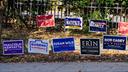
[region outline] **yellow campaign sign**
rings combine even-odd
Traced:
[[[81,27],[79,26],[65,26],[65,28],[70,29],[81,29]]]

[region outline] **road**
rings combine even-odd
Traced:
[[[123,63],[119,62],[121,63],[117,62],[119,63],[104,62],[80,62],[82,63],[78,62],[64,62],[62,63],[0,63],[0,72],[128,72],[128,63],[122,62]]]

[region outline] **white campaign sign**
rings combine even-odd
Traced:
[[[43,40],[33,39],[29,39],[28,44],[28,52],[31,53],[36,53],[49,54],[48,46],[49,48],[48,44],[48,41],[47,40]]]

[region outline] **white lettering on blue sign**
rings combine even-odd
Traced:
[[[105,26],[106,24],[102,22],[98,23],[100,22],[96,22],[90,21],[90,26],[93,27],[104,28],[104,24]]]
[[[104,39],[104,41],[112,41],[112,39]]]
[[[81,26],[81,22],[79,21],[69,21],[71,20],[68,21],[67,19],[66,24],[68,25],[77,26]]]
[[[22,48],[22,43],[11,43],[9,44],[4,44],[4,48]]]
[[[68,41],[66,42],[55,42],[54,45],[65,45],[63,44],[67,45],[70,44],[74,44],[74,41]]]
[[[117,42],[125,42],[125,40],[123,39],[104,39],[104,41],[108,41]]]
[[[113,39],[113,42],[125,42],[125,40],[121,39]]]

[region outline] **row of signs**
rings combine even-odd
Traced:
[[[64,25],[66,29],[82,29],[83,27],[83,19],[80,17],[66,17],[64,20]],[[107,32],[107,22],[109,21],[103,20],[89,20],[89,31],[92,32]],[[51,27],[55,26],[55,20],[53,15],[37,15],[36,18],[37,26],[40,27]],[[118,22],[118,30],[119,34],[124,35],[128,35],[128,27],[127,29],[128,25],[128,22]]]
[[[66,17],[64,20],[64,25],[66,29],[82,29],[83,27],[83,19],[80,17]],[[55,26],[55,20],[53,15],[38,15],[36,16],[37,26],[40,27],[51,27]],[[107,31],[107,21],[99,20],[90,20],[89,23],[89,28],[91,32],[98,32],[96,31],[105,32]]]
[[[51,27],[55,26],[55,20],[53,15],[37,15],[36,18],[37,26],[40,27]],[[70,29],[82,29],[83,22],[81,17],[75,17],[77,18],[70,17],[68,17],[64,19],[64,24],[65,28]]]
[[[100,54],[100,39],[90,39],[82,38],[84,39],[80,39],[80,50],[81,54],[101,55]],[[52,50],[54,53],[58,53],[68,51],[74,51],[75,49],[75,43],[74,38],[60,38],[56,39],[53,39],[51,43],[52,45]],[[103,48],[106,49],[113,49],[122,50],[126,50],[126,37],[122,36],[103,36]],[[4,41],[3,42],[3,55],[11,55],[24,54],[24,44],[23,40],[6,40]],[[47,40],[30,39],[29,39],[28,42],[28,52],[31,53],[36,53],[49,54],[49,41]]]

